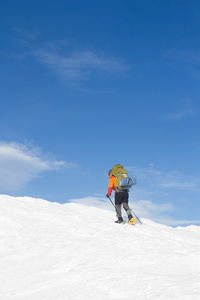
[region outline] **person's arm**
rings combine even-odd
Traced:
[[[116,185],[116,181],[114,176],[113,176],[109,178],[108,190],[107,195],[110,196],[111,196],[112,191],[115,190]]]

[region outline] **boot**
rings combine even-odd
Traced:
[[[128,215],[129,222],[132,218],[134,217],[132,215]]]
[[[118,220],[114,222],[117,223],[122,223],[123,222],[123,218],[122,217],[118,217]]]

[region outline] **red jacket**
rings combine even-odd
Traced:
[[[108,196],[111,196],[112,191],[114,190],[115,192],[116,184],[116,180],[114,175],[112,175],[112,172],[109,179],[108,188],[108,193],[107,191]]]

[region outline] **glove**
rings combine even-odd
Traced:
[[[106,197],[109,198],[109,196],[110,195],[106,194]]]

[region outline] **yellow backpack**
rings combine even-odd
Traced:
[[[112,170],[112,174],[115,176],[116,182],[116,186],[117,190],[128,189],[129,189],[134,185],[136,184],[136,179],[133,179],[129,177],[127,172],[121,164],[116,164],[118,165],[113,166]]]

